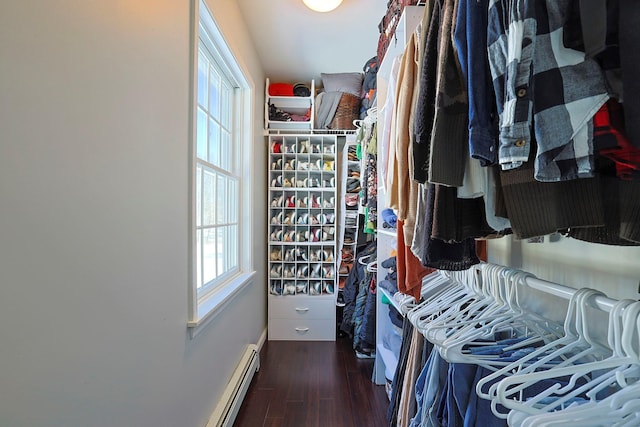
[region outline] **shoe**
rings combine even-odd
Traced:
[[[346,191],[349,193],[355,193],[360,191],[360,181],[357,179],[349,179],[346,186]]]
[[[296,148],[297,148],[295,143],[290,143],[292,144],[285,145],[285,153],[296,153]]]
[[[313,278],[321,278],[322,272],[322,265],[320,264],[314,264],[312,268],[311,274],[310,277]]]
[[[322,230],[318,228],[314,229],[313,229],[310,231],[308,241],[313,242],[317,242],[321,241],[322,234]]]
[[[271,233],[270,238],[271,241],[282,241],[283,236],[283,232],[282,230],[278,230]]]
[[[273,261],[281,261],[282,259],[282,250],[280,249],[278,250],[272,250],[270,253],[270,260]]]
[[[282,285],[279,281],[275,281],[271,283],[270,289],[270,293],[274,295],[282,295],[283,289]]]
[[[310,169],[310,165],[309,162],[299,162],[298,165],[298,170],[302,170],[305,171]]]
[[[292,159],[284,163],[284,170],[295,170],[296,164],[296,160],[294,159]]]
[[[290,266],[283,269],[283,277],[287,278],[291,278],[295,277],[296,273],[296,269],[295,266]]]
[[[297,277],[300,278],[308,278],[309,267],[305,265],[305,266],[300,267],[297,272]]]
[[[334,292],[334,286],[333,282],[326,282],[323,286],[323,293],[328,294],[333,294]]]
[[[281,220],[282,216],[281,217],[282,211],[275,216],[271,218],[271,224],[274,225],[280,225],[282,224]]]
[[[345,276],[349,274],[351,270],[353,264],[352,263],[348,263],[343,261],[343,262],[340,267],[339,272],[340,275],[345,275]]]
[[[274,170],[282,170],[282,159],[278,159],[278,160],[272,163],[271,165],[271,169]]]
[[[327,262],[333,262],[333,251],[326,249],[322,251],[322,261]]]
[[[307,261],[308,259],[307,255],[307,251],[304,249],[297,248],[295,254],[296,252],[296,257],[298,261]]]
[[[346,302],[344,301],[344,297],[342,292],[339,292],[337,297],[336,304],[338,307],[342,307],[346,306]]]
[[[292,251],[292,249],[287,249],[285,253],[284,260],[285,261],[294,261],[294,257]]]
[[[326,267],[322,267],[322,271],[321,273],[323,278],[325,278],[330,279],[334,277],[334,268],[331,266],[324,266]]]
[[[296,294],[306,294],[307,292],[307,286],[306,282],[298,282],[300,283],[296,283]]]
[[[275,265],[277,266],[273,266],[270,271],[270,276],[274,278],[280,278],[282,273],[282,265]]]
[[[273,207],[282,207],[283,200],[284,196],[282,195],[278,197],[277,197],[272,200],[271,205]]]
[[[367,353],[367,352],[356,350],[356,357],[360,359],[370,359],[375,358],[375,352],[371,351]]]
[[[295,295],[296,290],[296,286],[295,282],[285,282],[283,289],[282,295]]]
[[[322,286],[321,282],[312,282],[311,284],[310,282],[309,293],[312,295],[320,295],[322,290]]]
[[[273,142],[273,143],[271,147],[271,152],[277,154],[281,153],[282,151],[282,146],[281,142],[277,141]]]

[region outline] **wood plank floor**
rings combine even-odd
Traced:
[[[389,403],[384,387],[375,385],[372,381],[373,359],[357,359],[352,348],[350,339],[342,337],[333,342],[271,341],[265,342],[260,355],[260,369],[254,377],[233,427],[378,427],[387,426],[386,414]]]

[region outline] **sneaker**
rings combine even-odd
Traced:
[[[346,302],[344,300],[343,293],[341,292],[339,292],[337,297],[336,306],[341,307],[342,307],[346,306]]]
[[[368,352],[356,350],[355,352],[358,359],[371,359],[376,357],[374,356],[376,356],[374,351]]]

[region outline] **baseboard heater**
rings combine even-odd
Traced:
[[[259,369],[259,354],[257,345],[251,344],[247,348],[231,378],[221,398],[206,427],[231,427],[233,424],[254,375]]]

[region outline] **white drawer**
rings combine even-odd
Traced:
[[[335,321],[331,319],[292,319],[270,318],[268,328],[268,340],[275,340],[310,341],[328,341],[335,340],[336,326]]]
[[[301,297],[286,296],[282,297],[269,297],[269,318],[284,318],[295,319],[299,318],[318,319],[335,319],[336,306],[333,298],[307,297]]]

